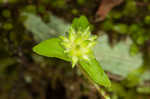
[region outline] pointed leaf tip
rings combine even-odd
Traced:
[[[91,59],[88,61],[83,61],[85,60],[80,61],[80,64],[83,70],[88,74],[89,78],[95,82],[96,83],[100,85],[102,85],[106,87],[110,87],[111,85],[111,83],[108,77],[105,73],[104,71],[99,64],[96,59]]]

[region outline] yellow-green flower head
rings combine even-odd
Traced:
[[[82,31],[78,30],[78,31],[76,30],[71,26],[68,32],[68,35],[59,37],[62,39],[61,45],[62,43],[62,45],[65,49],[65,51],[63,52],[67,53],[67,55],[71,58],[72,62],[72,67],[74,67],[78,61],[83,59],[88,61],[90,58],[94,57],[92,49],[95,45],[96,44],[96,40],[97,36],[95,36],[91,35],[90,28],[91,27],[88,27],[84,30]]]

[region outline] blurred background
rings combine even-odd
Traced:
[[[74,18],[83,15],[87,16],[93,28],[93,34],[99,36],[97,45],[94,50],[97,59],[100,63],[102,67],[106,72],[111,80],[112,84],[111,88],[106,89],[107,94],[111,95],[111,99],[150,99],[150,0],[0,0],[0,99],[103,99],[103,97],[99,95],[95,88],[88,82],[77,68],[72,69],[71,64],[60,59],[43,57],[36,54],[32,51],[32,47],[40,42],[49,38],[59,36],[66,32],[73,19]]]

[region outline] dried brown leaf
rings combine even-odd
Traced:
[[[107,15],[112,8],[116,6],[117,6],[123,2],[123,0],[102,0],[100,5],[96,14],[98,17],[99,22],[100,21],[104,20]]]

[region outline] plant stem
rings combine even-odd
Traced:
[[[101,88],[96,84],[94,84],[95,87],[99,93],[100,94],[106,99],[110,99],[110,98],[107,94],[106,96],[105,90]]]
[[[80,70],[83,74],[94,86],[97,90],[99,94],[105,98],[105,99],[109,99],[111,98],[107,95],[106,94],[104,90],[105,89],[100,88],[97,84],[90,79],[88,75],[80,66],[81,65],[76,65],[78,66]]]

